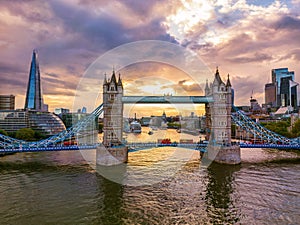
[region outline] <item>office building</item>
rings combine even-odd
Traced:
[[[293,108],[297,108],[298,106],[297,102],[298,100],[297,93],[297,89],[298,83],[294,82],[295,76],[295,75],[294,71],[289,71],[288,68],[279,68],[275,69],[272,69],[271,74],[272,79],[272,83],[269,83],[265,85],[265,104],[268,108],[275,107],[281,107],[292,106]]]
[[[3,110],[5,111],[0,111],[0,129],[4,130],[7,132],[15,132],[20,129],[24,128],[28,128],[28,114],[26,111],[22,110]]]
[[[288,76],[290,77],[285,77],[281,78],[280,89],[280,106],[287,107],[287,106],[291,106],[295,108],[297,107],[297,83],[293,82],[292,77],[293,76]]]
[[[293,82],[295,78],[294,75],[294,71],[288,71],[288,68],[279,68],[275,69],[272,69],[272,83],[276,85],[276,106],[278,107],[285,106],[283,105],[282,104],[284,100],[281,97],[281,82],[282,78],[289,77],[291,77],[291,79]]]
[[[13,95],[0,95],[0,110],[14,110],[15,108],[15,96]]]
[[[271,107],[276,107],[276,84],[274,83],[269,83],[265,85],[265,104]]]
[[[44,135],[49,136],[53,135],[62,131],[66,129],[62,121],[59,117],[49,112],[26,111],[22,110],[6,110],[4,111],[0,111],[0,128],[8,132],[15,132],[23,128],[31,128],[36,131]]]

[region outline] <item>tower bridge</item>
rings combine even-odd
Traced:
[[[74,150],[93,149],[97,148],[96,160],[99,165],[113,165],[128,161],[128,153],[132,148],[139,149],[154,147],[158,147],[158,143],[124,143],[123,138],[123,108],[124,104],[205,104],[206,122],[206,139],[209,140],[209,144],[200,144],[196,143],[189,145],[175,145],[173,146],[195,149],[204,152],[205,157],[220,163],[235,164],[240,163],[240,148],[255,148],[259,147],[266,148],[300,149],[298,141],[281,136],[267,129],[256,123],[234,107],[236,113],[231,113],[232,107],[232,93],[230,80],[228,75],[226,83],[223,82],[217,68],[212,84],[206,82],[205,91],[205,96],[172,96],[168,95],[162,96],[124,96],[122,80],[120,74],[117,80],[114,70],[110,79],[105,78],[103,84],[103,103],[94,110],[90,115],[68,129],[46,139],[34,142],[28,142],[16,139],[0,134],[0,153],[47,151],[59,151]],[[69,146],[59,146],[64,141],[70,139],[75,136],[80,136],[89,124],[90,124],[101,114],[103,114],[104,124],[103,142],[100,144],[95,141],[89,145]],[[231,143],[231,121],[235,121],[235,124],[261,138],[266,144],[255,145],[243,144],[239,145]],[[161,144],[159,147],[170,146]]]
[[[211,84],[206,83],[205,92],[205,96],[174,96],[170,95],[160,96],[123,96],[123,86],[120,74],[117,80],[114,70],[111,77],[108,81],[105,75],[103,86],[103,107],[104,115],[103,119],[104,127],[103,146],[97,149],[97,164],[112,165],[127,162],[128,156],[128,146],[124,146],[122,142],[123,138],[123,105],[127,103],[136,104],[140,103],[147,104],[186,104],[190,103],[195,104],[205,104],[206,118],[207,138],[211,140],[210,144],[207,148],[207,157],[221,163],[237,164],[241,162],[240,155],[240,149],[238,145],[231,145],[231,125],[232,93],[230,80],[228,75],[226,84],[223,82],[217,68],[213,83]]]

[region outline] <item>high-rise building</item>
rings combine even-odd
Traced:
[[[295,108],[299,107],[298,106],[297,101],[298,100],[297,93],[297,89],[298,83],[294,82],[295,76],[294,71],[289,71],[288,68],[278,68],[276,69],[272,69],[271,73],[272,79],[272,83],[269,83],[265,85],[265,104],[269,107],[281,107],[292,106]]]
[[[0,110],[14,110],[15,106],[15,96],[13,95],[0,95]]]
[[[297,83],[293,82],[292,76],[288,76],[290,77],[285,77],[281,78],[280,89],[280,106],[288,107],[287,106],[297,107]]]
[[[37,58],[37,53],[34,49],[32,56],[32,59],[30,68],[28,85],[27,87],[27,91],[25,105],[25,110],[29,110],[27,109],[39,111],[44,111],[43,100],[41,90],[40,72],[39,68],[39,64]]]
[[[265,104],[270,106],[271,107],[276,107],[276,84],[274,83],[267,83],[269,84],[265,84]]]
[[[277,83],[278,92],[276,93],[279,93],[280,87],[281,78],[286,77],[292,76],[292,80],[294,80],[294,71],[288,71],[288,68],[280,68],[276,69],[272,69],[272,83]]]
[[[14,110],[14,96],[7,96],[5,105],[11,105],[12,109],[0,109],[0,129],[6,130],[8,132],[15,132],[22,128],[31,128],[40,133],[44,135],[49,136],[56,134],[66,129],[66,128],[62,121],[59,117],[52,113],[48,112],[47,105],[43,104],[42,94],[41,91],[40,74],[36,51],[33,51],[32,59],[31,64],[29,76],[29,80],[27,90],[26,101],[24,109],[20,110]]]
[[[291,77],[291,80],[294,81],[294,71],[288,71],[288,68],[278,68],[276,69],[272,69],[272,83],[276,85],[276,106],[278,107],[283,106],[282,103],[283,101],[281,97],[281,82],[282,78],[289,77]]]

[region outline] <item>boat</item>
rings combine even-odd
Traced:
[[[142,132],[141,128],[141,124],[139,122],[135,121],[134,121],[130,123],[130,131],[133,133],[141,133]]]

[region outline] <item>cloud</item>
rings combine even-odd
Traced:
[[[256,98],[263,92],[264,88],[265,81],[263,79],[259,80],[253,79],[251,76],[247,77],[236,76],[232,78],[232,83],[234,83],[235,97],[235,104],[238,105],[249,105],[250,97]],[[265,103],[260,100],[259,103]],[[238,97],[243,95],[243,98]],[[252,97],[252,92],[254,93]]]
[[[199,84],[192,82],[194,81],[184,80],[180,80],[174,88],[176,87],[176,89],[177,89],[181,88],[189,93],[198,93],[196,94],[201,95],[203,94],[203,90],[202,89],[199,85]]]
[[[126,22],[126,20],[127,16],[121,13],[113,13],[104,10],[100,10],[100,13],[91,13],[90,8],[81,8],[68,4],[64,4],[61,2],[51,2],[50,5],[54,14],[59,20],[65,31],[74,35],[77,35],[79,40],[83,42],[82,44],[86,44],[85,49],[102,51],[111,49],[125,43],[143,39],[155,39],[171,41],[176,40],[166,33],[166,28],[162,25],[163,17],[155,17],[145,23],[141,23],[140,25],[135,27],[129,26]],[[105,7],[103,4],[99,8]],[[130,15],[134,16],[134,13]]]
[[[277,21],[273,25],[276,30],[283,30],[287,29],[292,30],[299,30],[300,28],[300,19],[295,17],[293,17],[289,15],[284,15]]]
[[[60,75],[55,73],[46,73],[44,74],[48,77],[56,78],[60,77]]]
[[[1,1],[0,6],[2,12],[0,19],[0,28],[2,35],[0,43],[2,50],[0,56],[8,61],[26,62],[16,68],[3,60],[0,70],[2,70],[1,77],[5,75],[4,70],[8,73],[13,74],[17,77],[15,80],[27,80],[28,72],[28,62],[33,49],[38,48],[41,73],[45,77],[43,86],[45,93],[50,93],[55,86],[60,86],[64,85],[73,90],[76,88],[75,81],[79,79],[91,63],[100,55],[106,51],[122,44],[138,40],[149,39],[165,40],[171,42],[175,42],[175,40],[171,35],[167,33],[166,28],[163,23],[165,17],[159,13],[154,13],[161,9],[159,2],[143,3],[132,5],[130,1],[111,2],[113,3],[98,1],[97,3],[90,1],[80,1],[78,5],[76,2],[57,1],[43,2],[31,0],[33,1],[20,1],[12,3],[11,1]],[[55,84],[55,80],[50,80],[51,74],[59,75],[51,77],[61,80]],[[20,88],[21,82],[15,82],[16,88]],[[11,80],[10,85],[14,86],[14,80]],[[152,16],[145,17],[146,13]]]
[[[34,48],[38,49],[41,73],[43,82],[42,86],[50,101],[55,100],[55,106],[59,103],[59,98],[49,98],[50,94],[57,97],[54,93],[70,95],[77,89],[77,83],[91,63],[101,55],[115,47],[130,42],[149,39],[162,40],[178,44],[198,55],[207,67],[213,69],[218,65],[225,75],[230,72],[232,84],[236,91],[239,102],[248,102],[249,91],[257,88],[257,96],[261,98],[265,81],[270,75],[271,68],[288,67],[296,72],[296,81],[299,81],[300,70],[297,66],[300,58],[299,42],[300,30],[300,6],[298,0],[290,2],[270,1],[196,1],[192,0],[182,1],[159,0],[151,1],[139,1],[127,0],[123,1],[87,0],[67,1],[59,0],[42,2],[37,0],[15,1],[4,0],[0,2],[0,30],[1,34],[0,43],[1,48],[0,57],[0,80],[6,85],[1,87],[1,92],[10,94],[13,89],[18,94],[26,92],[31,54]],[[191,82],[198,83],[203,88],[204,81],[197,71],[190,75],[168,65],[152,63],[133,64],[120,69],[128,94],[143,93],[143,87],[149,84],[156,85],[150,80],[156,77],[162,78],[160,85],[166,91],[173,90],[178,93],[184,91],[197,94],[199,90],[197,85]],[[174,66],[180,65],[186,59],[178,54],[170,51],[159,51],[155,49],[148,49],[147,54],[163,58],[173,59]],[[112,66],[117,62],[118,58],[111,58],[104,72],[110,74]],[[103,79],[100,75],[94,79]],[[263,98],[258,100],[263,103]]]
[[[264,53],[260,53],[256,52],[252,55],[242,57],[230,58],[227,59],[227,60],[234,63],[247,63],[260,62],[268,60],[269,61],[273,59],[274,58],[270,55]]]

